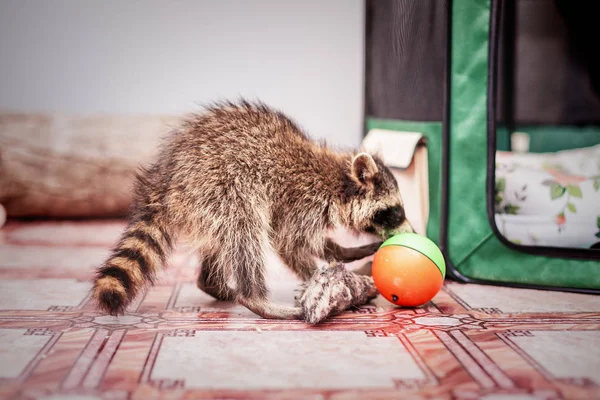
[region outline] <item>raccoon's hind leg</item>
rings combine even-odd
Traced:
[[[216,256],[212,255],[205,257],[202,263],[197,282],[197,285],[199,289],[220,301],[234,301],[236,296],[232,289],[228,285],[228,277],[227,270],[224,269],[223,266],[218,264]]]
[[[268,240],[268,225],[255,210],[251,212],[236,214],[235,221],[231,221],[227,226],[222,226],[220,250],[215,259],[218,269],[229,265],[235,282],[236,301],[263,318],[272,319],[301,319],[304,311],[299,307],[288,307],[271,303],[268,298],[268,289],[266,279],[266,261],[265,246]]]

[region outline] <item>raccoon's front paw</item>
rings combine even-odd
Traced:
[[[331,264],[316,270],[310,280],[302,284],[299,293],[295,298],[297,306],[301,307],[304,312],[304,320],[308,323],[313,324],[317,324],[321,322],[338,311],[341,305],[340,301],[346,304],[351,302],[351,293],[349,289],[343,285],[345,268],[342,263],[331,262]]]
[[[308,284],[307,282],[303,282],[296,291],[297,294],[294,297],[295,306],[298,307],[302,307],[302,299],[304,296],[305,291],[307,290]]]
[[[378,294],[370,277],[360,276],[346,270],[344,264],[335,262],[317,270],[311,279],[303,285],[299,295],[295,297],[297,305],[303,309],[305,321],[311,324],[317,324],[332,316],[336,315],[350,308],[365,304]]]

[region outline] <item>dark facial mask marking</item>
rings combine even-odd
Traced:
[[[372,220],[372,223],[377,226],[380,226],[386,229],[392,229],[398,227],[404,223],[405,219],[404,210],[399,206],[393,206],[376,212]]]

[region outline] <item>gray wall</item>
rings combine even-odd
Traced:
[[[243,96],[261,99],[289,113],[315,137],[324,138],[333,143],[352,146],[360,144],[363,103],[363,25],[364,9],[362,0],[176,0],[103,0],[72,1],[0,0],[0,111],[101,113],[106,112],[180,113],[194,110],[198,104],[216,99]]]

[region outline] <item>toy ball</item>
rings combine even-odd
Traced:
[[[372,263],[372,274],[375,286],[384,298],[393,303],[400,306],[412,307],[422,305],[430,301],[440,290],[444,281],[446,269],[445,261],[442,253],[435,243],[426,237],[413,233],[402,233],[391,237],[382,244],[375,254]]]

